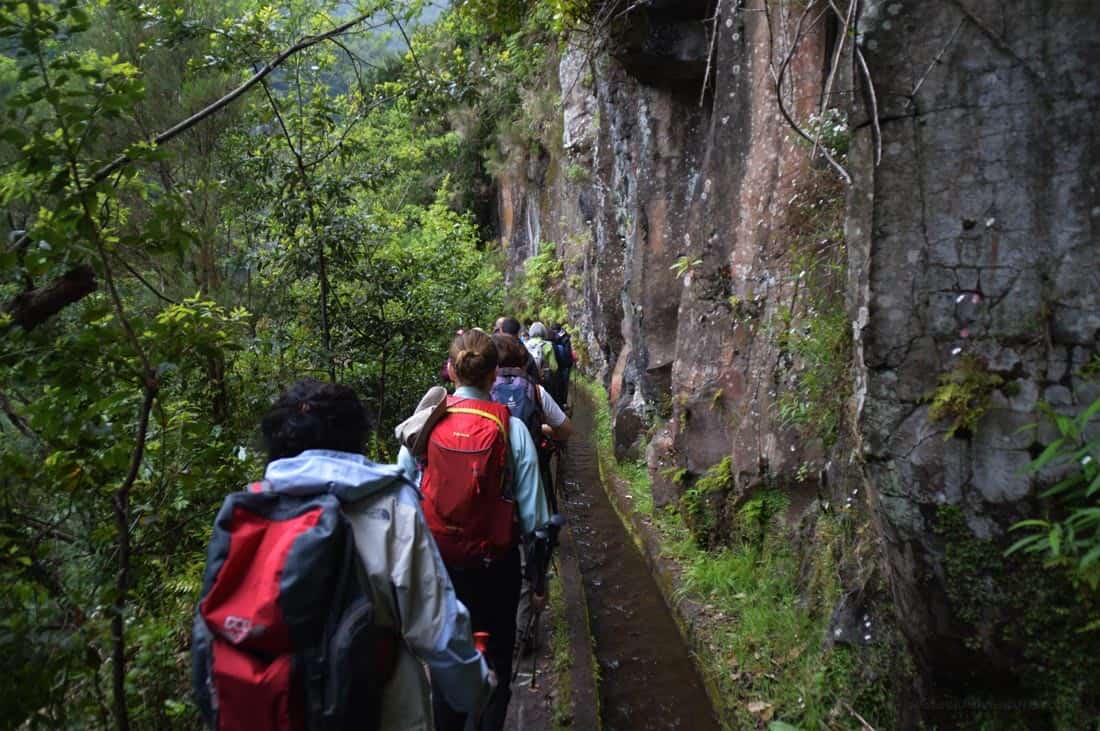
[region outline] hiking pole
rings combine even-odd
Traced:
[[[528,619],[523,635],[520,640],[513,649],[513,672],[510,683],[514,683],[518,676],[521,663],[521,656],[524,638],[530,635],[532,628],[535,623],[536,613],[532,612],[531,616]]]
[[[533,618],[534,624],[534,629],[536,642],[532,652],[532,675],[529,688],[533,691],[537,689],[537,659],[539,650],[538,635],[539,620],[541,616],[541,611],[536,613]]]

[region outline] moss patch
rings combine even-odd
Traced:
[[[939,385],[929,397],[930,406],[928,413],[929,421],[950,421],[944,439],[949,439],[961,432],[973,433],[981,419],[989,409],[993,392],[1004,382],[1001,376],[990,372],[978,358],[969,355],[960,359],[950,372],[940,375]]]
[[[1100,633],[1082,631],[1100,612],[1100,602],[1095,595],[1080,595],[1056,568],[1047,566],[1033,556],[1003,556],[1008,540],[981,540],[972,534],[959,507],[943,505],[937,509],[935,531],[944,541],[945,588],[957,616],[972,627],[963,641],[967,647],[986,656],[1023,658],[1008,668],[1017,683],[983,687],[979,677],[959,700],[959,719],[979,719],[975,728],[1093,728],[1100,710],[1097,700],[1100,689]],[[941,704],[951,710],[952,702]]]
[[[564,587],[560,578],[555,571],[550,578],[549,614],[551,618],[550,649],[554,674],[554,686],[555,690],[552,713],[552,722],[555,727],[568,727],[573,721],[571,669],[575,660],[572,648],[572,642],[569,624],[565,609]]]

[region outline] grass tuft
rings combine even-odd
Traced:
[[[685,520],[684,511],[676,505],[654,510],[647,471],[640,464],[617,464],[613,458],[609,408],[603,388],[585,381],[594,404],[597,441],[601,462],[628,485],[635,510],[650,515],[661,537],[662,553],[680,568],[681,579],[672,596],[673,603],[690,602],[702,608],[691,623],[695,649],[705,674],[716,683],[724,722],[734,728],[759,728],[765,721],[759,709],[766,706],[769,719],[803,729],[860,727],[849,708],[854,708],[877,728],[894,726],[893,682],[897,661],[892,649],[896,638],[883,636],[879,645],[858,650],[826,644],[826,634],[832,611],[841,594],[839,560],[856,542],[854,519],[847,514],[821,514],[816,521],[811,549],[803,555],[782,522],[788,498],[779,490],[766,490],[752,496],[727,515],[721,543],[700,542],[698,533]],[[723,481],[731,466],[720,462],[710,476],[712,482]]]

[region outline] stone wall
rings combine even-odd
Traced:
[[[761,485],[780,486],[792,495],[792,519],[834,506],[866,512],[866,537],[889,586],[890,606],[918,661],[923,701],[898,716],[952,725],[968,707],[956,699],[981,693],[992,716],[1052,724],[1055,700],[1071,709],[1097,690],[1085,657],[1100,657],[1090,638],[1073,640],[1076,594],[1033,562],[1002,559],[1010,524],[1037,513],[1036,487],[1021,471],[1050,434],[1025,431],[1041,402],[1072,413],[1097,396],[1096,388],[1075,375],[1097,352],[1100,329],[1100,249],[1095,232],[1100,216],[1100,146],[1094,118],[1100,93],[1100,14],[1091,0],[948,0],[866,0],[854,29],[868,69],[846,47],[830,102],[851,112],[850,187],[799,144],[779,114],[774,85],[806,5],[750,0],[734,8],[710,3],[643,2],[599,44],[581,36],[563,53],[556,71],[563,108],[562,146],[516,161],[499,182],[501,234],[513,273],[542,241],[554,242],[563,264],[570,316],[593,372],[609,387],[618,455],[648,460],[657,503],[666,503],[725,457],[732,457],[735,501]],[[852,394],[832,440],[780,412],[807,366],[792,342],[808,331],[836,287],[844,290],[854,349],[841,391]],[[819,107],[838,27],[834,19],[807,27],[785,70],[783,96],[790,114],[804,124]],[[986,383],[991,407],[976,424],[947,434],[952,420],[930,421],[928,399],[952,372]],[[848,576],[849,601],[864,602],[876,583],[875,568]],[[848,261],[840,279],[806,269],[838,252]],[[1012,698],[1030,699],[1022,715]],[[869,122],[873,97],[880,123]],[[843,224],[843,241],[830,229]]]
[[[1036,690],[1036,679],[1061,672],[1071,688],[1095,687],[1096,672],[1079,663],[1081,648],[1096,658],[1098,646],[1088,635],[1073,640],[1076,592],[1051,583],[1054,572],[1001,558],[1012,523],[1038,514],[1035,483],[1023,470],[1052,435],[1031,430],[1040,402],[1071,414],[1094,400],[1099,391],[1078,372],[1097,352],[1100,329],[1100,192],[1100,139],[1094,117],[1100,106],[1100,13],[1094,1],[979,0],[927,3],[873,0],[863,8],[859,31],[881,118],[881,164],[875,165],[877,141],[865,96],[855,110],[852,166],[856,178],[848,227],[851,284],[859,333],[861,433],[867,483],[873,490],[895,604],[919,661],[937,689],[983,688],[1007,697]],[[951,372],[975,384],[986,383],[991,406],[974,426],[947,435],[953,420],[930,421],[928,398]],[[980,563],[959,563],[976,552]]]
[[[733,452],[740,479],[747,485],[766,475],[790,477],[805,461],[803,433],[779,426],[774,403],[791,365],[778,346],[776,311],[797,302],[800,283],[792,271],[791,205],[816,192],[807,148],[794,145],[778,114],[771,77],[783,49],[769,50],[767,22],[761,12],[725,12],[710,47],[706,4],[691,10],[657,3],[644,18],[632,18],[606,53],[593,54],[580,42],[563,53],[558,73],[565,117],[562,149],[549,151],[549,165],[516,164],[523,173],[501,181],[502,240],[514,266],[533,250],[524,216],[534,208],[541,210],[541,240],[555,242],[564,265],[571,313],[596,372],[606,380],[614,407],[616,444],[622,456],[641,457],[645,442],[661,499],[672,497],[667,467],[684,468],[689,480]],[[822,25],[803,40],[788,70],[785,91],[792,113],[806,118],[819,103],[824,76],[826,34]],[[790,30],[797,13],[792,6],[775,11],[774,23]],[[812,457],[823,463],[821,448],[812,448]],[[673,265],[681,259],[690,265],[679,271]],[[715,52],[709,70],[706,53]]]

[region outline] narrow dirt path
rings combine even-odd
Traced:
[[[574,392],[576,432],[563,459],[559,483],[563,489],[563,505],[576,545],[600,674],[599,689],[602,726],[610,731],[645,731],[663,729],[719,730],[700,675],[647,565],[611,505],[601,483],[594,440],[593,407],[578,388]]]

